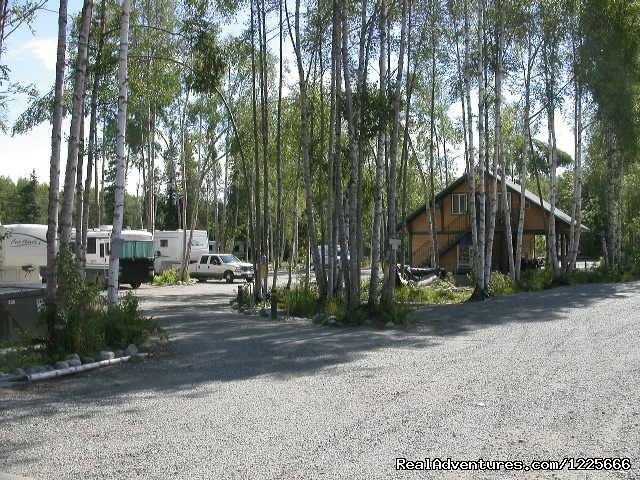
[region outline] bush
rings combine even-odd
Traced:
[[[44,314],[49,323],[54,322],[60,327],[54,338],[49,338],[49,352],[55,357],[71,353],[92,355],[107,347],[116,348],[125,348],[129,343],[141,344],[151,335],[162,333],[157,323],[142,314],[136,296],[129,291],[116,308],[108,308],[104,297],[97,286],[89,284],[82,278],[71,255],[62,251],[59,258],[59,275],[64,287],[59,289],[60,293],[59,305],[49,305]]]
[[[494,270],[491,274],[489,285],[489,291],[491,295],[501,296],[504,295],[509,295],[517,292],[516,286],[509,276],[500,272],[495,272]]]
[[[523,290],[534,291],[542,290],[552,288],[554,285],[554,279],[553,272],[549,269],[531,269],[523,272],[521,277],[520,286]]]
[[[102,325],[97,326],[103,332],[105,344],[113,348],[123,348],[132,343],[138,345],[144,342],[150,335],[163,333],[160,327],[153,319],[142,314],[137,297],[131,292],[127,292],[126,296],[122,299],[118,306],[114,308],[105,310],[102,314]]]
[[[291,289],[284,289],[279,291],[279,303],[289,315],[308,317],[312,316],[318,311],[319,303],[319,296],[317,288],[314,284],[303,282]]]
[[[180,281],[180,274],[177,269],[171,268],[166,270],[159,275],[155,275],[152,283],[156,286],[163,286],[180,285],[190,280],[189,276],[189,272],[185,272],[186,276],[185,282]]]

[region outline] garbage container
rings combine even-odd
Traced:
[[[39,321],[40,313],[45,307],[45,289],[40,287],[0,287],[0,341],[8,341],[17,340],[23,332],[33,336],[39,336],[44,335],[46,331],[44,324]]]

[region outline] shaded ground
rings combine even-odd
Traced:
[[[38,478],[390,478],[586,478],[639,478],[640,410],[637,392],[640,385],[640,282],[615,285],[587,285],[494,299],[481,304],[435,306],[416,312],[416,325],[406,330],[334,329],[302,323],[242,317],[227,309],[236,285],[210,283],[187,287],[141,288],[145,309],[161,321],[172,338],[168,351],[151,361],[0,392],[0,471]],[[438,456],[459,459],[560,459],[564,457],[631,457],[635,470],[627,473],[578,473],[480,474],[423,475],[392,470],[397,456],[415,459]]]

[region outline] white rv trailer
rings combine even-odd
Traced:
[[[179,268],[182,262],[183,248],[185,243],[184,240],[185,232],[188,243],[190,232],[188,229],[186,232],[181,229],[170,231],[155,230],[154,234],[154,246],[155,258],[154,269],[156,273],[161,273],[170,268]],[[208,235],[205,230],[194,230],[191,244],[190,259],[190,263],[197,262],[204,255],[209,253],[209,246]]]
[[[41,269],[45,268],[47,255],[46,251],[47,245],[46,239],[47,225],[27,224],[14,224],[10,225],[0,225],[0,284],[7,286],[17,286],[42,285]]]
[[[145,230],[122,230],[122,236],[124,241],[122,254],[120,260],[120,266],[119,283],[130,284],[135,289],[142,283],[153,280],[153,235]],[[108,225],[87,231],[86,277],[89,281],[106,283],[109,266],[112,226]]]

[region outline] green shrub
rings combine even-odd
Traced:
[[[318,311],[319,303],[319,295],[316,285],[307,282],[303,282],[290,289],[284,289],[279,292],[279,303],[289,315],[308,317],[312,316]]]
[[[516,286],[509,276],[502,273],[494,271],[491,274],[489,285],[489,291],[491,295],[501,296],[504,295],[509,295],[515,293],[517,290]]]
[[[554,286],[554,281],[553,272],[549,269],[533,269],[522,272],[520,284],[520,289],[531,291],[536,291],[550,288]]]
[[[129,343],[141,344],[152,334],[163,334],[157,323],[142,314],[137,299],[133,293],[129,291],[116,308],[108,308],[104,297],[97,286],[85,282],[79,272],[71,255],[61,252],[58,260],[60,278],[64,287],[59,289],[60,300],[57,305],[48,305],[44,315],[49,323],[54,322],[60,327],[56,330],[55,338],[49,338],[49,352],[54,358],[71,353],[77,353],[83,355],[92,355],[107,347],[116,348],[125,348]]]
[[[117,307],[108,309],[102,312],[102,325],[98,327],[103,332],[105,344],[113,348],[123,348],[132,343],[138,345],[142,343],[152,334],[162,334],[162,331],[157,323],[153,319],[142,314],[137,297],[131,292],[127,292],[126,296],[122,299]]]
[[[171,268],[166,270],[159,275],[155,275],[153,281],[153,285],[158,286],[165,286],[178,285],[182,283],[180,280],[180,274],[177,269]],[[186,272],[186,279],[188,282],[189,278],[188,272]]]

